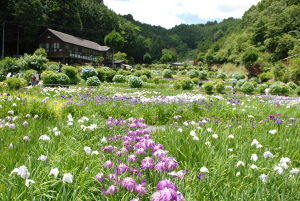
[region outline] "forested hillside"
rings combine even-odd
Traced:
[[[241,64],[243,53],[251,47],[260,54],[258,61],[265,62],[275,62],[289,56],[300,52],[299,42],[300,36],[300,5],[298,0],[263,0],[248,10],[241,19],[228,18],[219,23],[210,21],[205,24],[189,25],[181,24],[169,30],[158,26],[153,26],[135,21],[131,15],[120,16],[102,4],[100,0],[66,0],[62,1],[56,0],[2,0],[0,4],[0,19],[2,23],[5,19],[5,52],[8,57],[16,54],[31,53],[37,48],[36,41],[39,36],[46,28],[50,28],[87,39],[97,42],[104,45],[104,37],[114,29],[124,37],[125,43],[121,51],[127,54],[128,60],[132,63],[140,63],[144,62],[145,53],[151,61],[160,61],[164,54],[170,54],[170,58],[162,61],[181,61],[197,59],[202,62],[219,64],[230,62],[237,64]],[[1,22],[1,31],[3,27]]]

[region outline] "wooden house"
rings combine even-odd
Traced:
[[[97,43],[67,34],[51,29],[47,29],[46,31],[42,33],[38,40],[39,48],[43,48],[46,50],[48,59],[54,61],[59,61],[63,63],[74,63],[79,60],[83,62],[90,62],[96,60],[96,57],[101,56],[106,60],[107,54],[110,48],[106,46],[102,46]]]

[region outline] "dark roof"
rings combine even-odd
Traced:
[[[175,65],[177,66],[180,65],[185,65],[183,63],[175,62],[170,64]]]
[[[63,41],[67,43],[73,44],[88,48],[99,51],[108,51],[110,48],[106,46],[102,46],[95,42],[94,42],[77,37],[67,34],[51,29],[48,28],[47,30],[48,30],[56,36]]]

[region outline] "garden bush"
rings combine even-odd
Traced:
[[[92,67],[91,66],[87,66],[83,68],[81,73],[81,77],[86,80],[90,77],[96,76],[98,75],[98,71]]]
[[[227,78],[226,74],[222,72],[221,73],[217,73],[219,74],[215,77],[217,78],[220,79],[224,79],[223,80]]]
[[[237,87],[241,87],[246,81],[243,79],[242,79],[238,80],[238,82],[236,84]]]
[[[253,81],[257,83],[259,82],[259,81],[257,77],[253,77],[248,80],[249,82]]]
[[[109,82],[113,82],[113,78],[117,73],[117,72],[113,70],[108,70],[110,71],[106,71],[106,81]]]
[[[154,78],[153,80],[155,84],[159,84],[160,81],[159,78],[155,77],[157,78]]]
[[[123,75],[118,74],[113,77],[113,82],[119,83],[123,83],[126,82],[126,77]]]
[[[191,70],[187,72],[187,74],[192,80],[192,78],[196,78],[199,77],[199,71],[193,70]]]
[[[18,64],[21,70],[25,71],[31,69],[33,69],[39,72],[40,73],[42,73],[42,71],[47,69],[46,61],[47,63],[48,59],[46,57],[39,55],[29,55],[25,53],[23,58],[22,56],[18,61]]]
[[[122,69],[120,69],[120,70],[116,72],[119,74],[125,76],[129,75],[132,73],[130,71],[126,71]]]
[[[173,76],[172,75],[172,71],[167,69],[166,68],[163,72],[163,77],[166,78],[172,78]]]
[[[58,78],[54,72],[49,70],[45,71],[41,74],[41,79],[43,80],[43,84],[58,84],[58,82],[57,78]]]
[[[225,90],[225,86],[224,86],[223,82],[217,82],[216,86],[215,84],[215,89],[219,92],[224,91]]]
[[[258,83],[254,81],[250,81],[250,83],[252,83],[255,89],[256,87],[257,89]]]
[[[239,72],[235,72],[237,73],[232,74],[232,78],[235,79],[240,80],[241,79],[245,79],[245,75]]]
[[[276,82],[270,86],[270,92],[273,94],[285,94],[289,92],[289,87],[285,84],[281,82]]]
[[[294,90],[298,87],[297,86],[296,84],[292,82],[288,82],[287,85],[293,90]]]
[[[98,74],[97,76],[101,82],[104,82],[106,79],[106,70],[103,68],[98,68],[96,69]]]
[[[16,58],[6,57],[4,58],[6,59],[1,60],[0,63],[0,70],[2,77],[1,75],[0,81],[2,81],[6,79],[6,75],[10,72],[11,74],[16,73],[18,73],[20,70],[20,66],[18,64],[18,60]]]
[[[180,81],[181,87],[183,90],[189,90],[193,89],[194,85],[194,82],[190,79],[184,79]]]
[[[143,82],[147,82],[147,80],[148,80],[146,75],[142,75],[140,78]]]
[[[175,82],[174,80],[173,87],[175,90],[179,90],[181,87],[181,82],[178,80],[176,80]]]
[[[139,88],[143,86],[143,84],[142,80],[137,77],[133,76],[134,77],[130,77],[128,83],[131,88]]]
[[[199,78],[202,79],[207,79],[208,75],[209,74],[205,71],[200,71],[199,74]]]
[[[250,82],[246,82],[240,87],[241,91],[246,92],[248,92],[249,93],[254,91],[254,85]]]
[[[296,93],[299,97],[300,95],[300,86],[298,86],[295,90]]]
[[[233,84],[234,85],[236,85],[238,81],[237,79],[229,79],[229,82]]]
[[[142,72],[138,70],[139,71],[135,71],[134,74],[134,76],[139,77],[142,75]]]
[[[33,74],[37,72],[36,70],[30,69],[31,70],[27,70],[25,73],[23,78],[25,79],[28,84],[30,81],[30,79],[32,75]]]
[[[69,66],[65,66],[62,68],[62,72],[69,77],[70,81],[70,84],[76,84],[80,82],[80,78],[78,72],[75,67]]]
[[[265,72],[259,75],[258,76],[261,81],[262,82],[266,82],[271,79],[273,78],[273,74],[270,72]]]
[[[48,68],[47,69],[55,71],[53,70],[59,70],[59,65],[52,64],[48,65]]]
[[[152,76],[152,74],[150,70],[144,70],[140,72],[143,74],[142,75],[148,76],[147,77],[149,80]]]
[[[214,83],[210,82],[205,82],[207,83],[204,83],[203,87],[205,91],[212,91],[214,87]]]
[[[70,84],[70,79],[66,74],[62,73],[57,73],[59,74],[56,74],[58,84],[62,85],[66,85]]]
[[[259,93],[265,93],[265,89],[269,86],[266,84],[262,84],[257,87]]]
[[[100,86],[101,82],[97,76],[92,76],[94,77],[90,77],[86,80],[86,84],[89,86]]]
[[[178,70],[181,71],[185,70],[185,67],[184,66],[180,66],[179,65]]]
[[[8,89],[8,86],[6,82],[0,82],[0,91],[3,91]]]
[[[16,90],[25,86],[26,86],[26,82],[27,83],[25,79],[21,78],[12,77],[7,79],[6,78],[5,82],[10,90]]]
[[[197,85],[199,81],[199,78],[193,78],[192,80],[195,85]]]

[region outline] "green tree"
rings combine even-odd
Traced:
[[[45,49],[41,48],[37,49],[34,53],[34,55],[39,56],[41,56],[47,58],[47,53]]]
[[[113,30],[110,34],[106,35],[104,41],[106,45],[107,46],[111,48],[112,50],[112,67],[114,67],[114,51],[122,49],[124,45],[124,39],[119,33],[114,30]]]
[[[175,52],[173,51],[175,50],[170,49],[172,50],[163,49],[162,52],[162,58],[161,56],[160,60],[162,63],[173,62],[177,60],[177,57]]]
[[[162,51],[164,48],[164,44],[162,39],[159,35],[153,43],[152,42],[151,50],[150,54],[152,55],[152,59],[157,60],[159,60],[162,56]]]
[[[128,63],[127,54],[126,53],[118,52],[117,52],[114,57],[116,60],[123,60],[127,63]]]
[[[205,58],[205,62],[209,65],[207,66],[211,66],[211,64],[212,64],[214,60],[214,56],[211,50],[210,50],[206,53]]]
[[[144,62],[148,64],[151,62],[151,56],[147,51],[143,57]]]
[[[242,57],[242,60],[246,67],[247,68],[252,64],[257,61],[258,57],[258,53],[257,50],[252,47],[251,47],[249,48],[248,48],[245,52]]]

